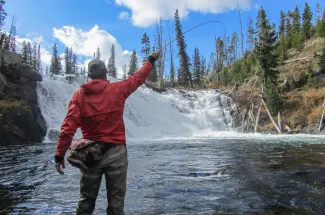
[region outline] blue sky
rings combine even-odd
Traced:
[[[155,29],[155,21],[159,17],[164,18],[164,24],[165,39],[168,40],[168,31],[174,36],[174,23],[172,19],[175,9],[179,7],[184,31],[199,23],[211,20],[221,20],[226,26],[228,35],[235,31],[240,31],[237,11],[233,9],[236,4],[236,0],[155,0],[34,0],[30,1],[22,0],[7,0],[5,8],[8,14],[5,28],[9,29],[11,19],[15,12],[17,20],[17,33],[20,38],[26,38],[42,44],[44,57],[44,63],[48,63],[52,43],[57,42],[60,52],[64,51],[65,46],[73,47],[79,56],[80,64],[86,64],[98,46],[102,46],[103,58],[108,59],[111,44],[117,45],[118,69],[124,64],[128,64],[128,58],[131,50],[135,49],[139,53],[141,49],[141,37],[146,31],[152,42]],[[301,0],[239,0],[242,10],[242,16],[244,27],[244,33],[246,34],[248,16],[255,19],[260,4],[265,8],[268,16],[272,22],[278,22],[280,10],[292,10],[298,4],[302,13],[305,1]],[[209,24],[187,34],[186,39],[190,56],[195,47],[199,48],[202,54],[209,58],[210,53],[214,50],[214,35],[220,36],[224,34],[222,26],[218,24]],[[314,12],[317,0],[308,1]],[[176,47],[174,43],[174,49],[176,55]]]

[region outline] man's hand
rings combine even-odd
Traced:
[[[60,173],[62,176],[64,173],[61,168],[61,165],[64,170],[65,168],[65,166],[64,157],[60,157],[56,155],[55,158],[55,167],[58,173]]]
[[[160,56],[160,52],[153,52],[149,55],[155,58],[155,60],[158,60]]]

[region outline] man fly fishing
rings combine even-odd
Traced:
[[[92,214],[95,208],[95,204],[101,183],[102,175],[105,175],[106,183],[108,207],[107,208],[107,214],[114,215],[120,215],[124,214],[124,200],[126,192],[126,183],[128,160],[126,145],[125,128],[123,117],[124,108],[126,99],[142,85],[148,77],[153,67],[154,63],[160,56],[160,52],[153,52],[148,58],[146,63],[134,74],[125,80],[114,83],[110,83],[107,79],[107,71],[103,61],[96,59],[92,60],[88,65],[88,75],[91,80],[74,93],[68,107],[68,112],[63,122],[57,146],[55,158],[55,165],[56,169],[60,174],[64,174],[61,168],[65,168],[64,156],[70,147],[72,153],[68,159],[72,165],[80,168],[81,173],[80,188],[80,198],[76,214]],[[73,136],[78,128],[81,128],[83,138],[72,143]]]

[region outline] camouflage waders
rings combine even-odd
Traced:
[[[126,182],[128,162],[127,150],[125,145],[117,145],[110,148],[105,154],[99,164],[95,167],[89,170],[81,170],[80,191],[80,199],[78,205],[77,211],[77,215],[85,215],[92,214],[95,208],[95,204],[96,200],[99,190],[103,173],[105,176],[106,181],[107,197],[108,204],[107,211],[107,215],[124,215],[124,200],[126,192]]]

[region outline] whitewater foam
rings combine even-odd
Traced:
[[[236,108],[231,98],[221,94],[214,90],[192,91],[168,90],[167,92],[160,94],[142,85],[137,91],[128,98],[125,108],[124,119],[126,126],[127,138],[152,138],[177,137],[190,137],[203,132],[230,131],[233,123],[230,111]],[[46,76],[39,84],[37,89],[40,108],[50,130],[55,130],[59,131],[63,120],[66,114],[68,104],[73,94],[80,86],[87,81],[86,76],[54,76],[50,77]],[[77,131],[76,138],[81,136],[80,130]],[[114,79],[109,79],[113,82],[118,81]]]

